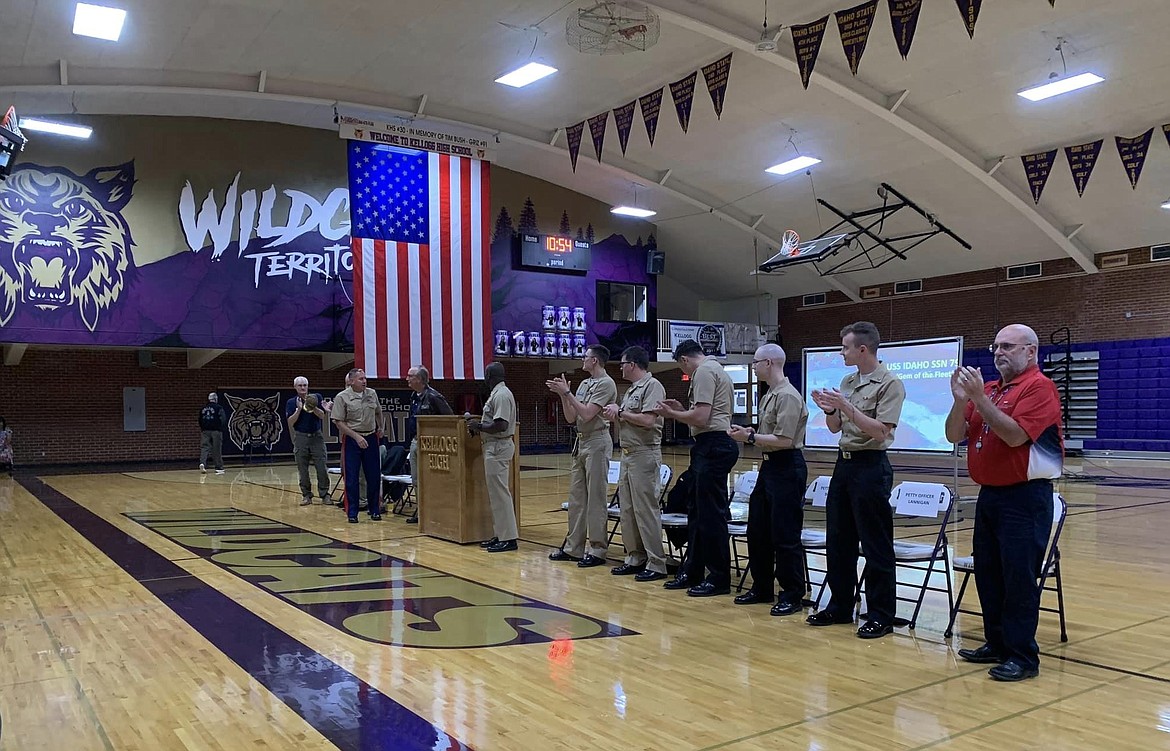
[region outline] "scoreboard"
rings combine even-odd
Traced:
[[[551,271],[584,274],[590,270],[591,244],[587,241],[559,235],[542,235],[520,232],[518,236],[518,249],[519,267],[526,269],[540,271]]]

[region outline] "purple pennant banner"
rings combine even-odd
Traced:
[[[1162,126],[1163,132],[1169,144],[1170,142],[1170,124],[1166,124]]]
[[[1131,187],[1135,189],[1141,174],[1148,151],[1154,129],[1152,126],[1148,131],[1141,135],[1133,138],[1115,137],[1117,151],[1131,183]]]
[[[634,111],[636,100],[633,100],[627,104],[613,110],[615,121],[615,125],[618,133],[620,146],[623,156],[625,155],[632,126]]]
[[[1065,153],[1079,197],[1082,196],[1094,168],[1103,144],[1103,138],[1096,141],[1084,144],[1065,147]]]
[[[602,152],[609,112],[607,109],[606,111],[588,119],[590,132],[598,162],[601,162]]]
[[[584,129],[585,125],[585,120],[579,123],[566,128],[566,134],[573,171],[575,171]]]
[[[913,41],[922,4],[922,0],[887,0],[893,34],[900,53],[903,59],[907,58]]]
[[[653,146],[658,122],[663,94],[663,90],[661,88],[639,98],[639,104],[650,145]]]
[[[970,38],[973,38],[975,28],[981,7],[982,0],[956,0],[960,12],[962,16]]]
[[[1049,151],[1025,155],[1021,158],[1034,202],[1038,204],[1054,163],[1058,151],[1054,149]]]
[[[718,119],[721,118],[732,59],[732,53],[728,53],[726,56],[702,68],[702,72]]]
[[[869,0],[850,9],[835,12],[835,16],[843,49],[853,76],[857,75],[858,68],[866,46],[876,12],[878,0]]]
[[[815,66],[828,22],[829,16],[827,15],[809,24],[792,26],[791,30],[796,60],[798,64],[803,86],[807,90],[810,78]]]
[[[671,95],[676,109],[676,113],[682,130],[685,134],[688,129],[694,94],[694,89],[697,78],[697,71],[669,85]]]

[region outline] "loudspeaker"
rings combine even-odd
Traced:
[[[657,249],[652,249],[647,251],[646,273],[650,275],[660,275],[664,273],[665,259],[665,252]]]

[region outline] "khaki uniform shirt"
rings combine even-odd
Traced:
[[[841,382],[840,391],[858,411],[885,424],[897,426],[905,397],[905,388],[901,381],[880,363],[864,382],[857,372],[848,375]],[[841,451],[886,450],[894,441],[894,430],[882,441],[875,440],[862,430],[841,411],[842,429],[839,444]]]
[[[494,440],[511,439],[515,432],[517,417],[517,406],[513,394],[503,381],[494,386],[483,408],[482,418],[485,423],[491,423],[498,419],[505,420],[509,425],[504,431],[496,433],[481,433],[482,438],[486,441]]]
[[[602,407],[616,402],[617,393],[615,381],[606,373],[596,378],[587,378],[579,385],[575,395],[578,401],[584,404],[593,404]],[[588,435],[609,428],[600,410],[592,420],[583,420],[579,415],[576,424],[579,435]]]
[[[772,435],[793,439],[793,448],[803,449],[808,413],[807,407],[803,398],[790,381],[786,381],[783,386],[769,390],[762,399],[760,406],[760,421],[759,434]]]
[[[355,432],[363,436],[376,432],[379,428],[378,421],[380,413],[380,404],[375,390],[368,387],[360,394],[353,391],[352,387],[348,387],[335,397],[330,416],[332,420],[343,422]]]
[[[628,411],[638,413],[650,413],[666,396],[665,387],[649,373],[641,379],[631,384],[625,393],[621,402],[621,411]],[[651,428],[643,428],[628,422],[622,422],[620,436],[621,448],[628,450],[649,447],[657,448],[661,443],[662,431],[664,420],[657,416]]]
[[[720,363],[713,358],[707,357],[691,375],[688,398],[691,408],[699,404],[710,404],[711,412],[707,425],[702,427],[690,426],[690,432],[692,436],[714,431],[726,431],[730,429],[731,423],[733,391],[732,381]]]

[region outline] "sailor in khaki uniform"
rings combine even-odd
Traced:
[[[485,474],[495,536],[480,546],[493,553],[517,550],[518,531],[514,505],[509,482],[515,449],[513,438],[517,417],[517,407],[513,394],[504,382],[504,366],[499,363],[490,363],[484,372],[491,392],[483,408],[482,421],[476,421],[466,415],[469,433],[482,435]]]
[[[576,560],[581,568],[604,565],[607,552],[607,475],[613,447],[611,434],[602,412],[604,407],[616,401],[616,385],[604,368],[609,356],[608,348],[595,344],[588,348],[582,362],[582,367],[590,376],[580,384],[574,396],[564,375],[546,381],[546,387],[560,397],[566,420],[576,425],[577,433],[570,476],[568,534],[561,548],[551,554],[549,559],[557,561]]]
[[[770,342],[757,349],[752,363],[758,381],[767,383],[769,388],[761,400],[759,430],[737,426],[732,426],[731,435],[737,441],[760,447],[764,454],[756,484],[750,497],[747,533],[753,584],[749,591],[735,598],[735,604],[772,603],[775,583],[780,584],[779,598],[771,610],[771,615],[782,616],[800,612],[805,591],[804,551],[801,542],[804,496],[807,483],[807,468],[802,454],[808,411],[803,398],[782,371],[787,357],[779,345]]]
[[[893,474],[886,452],[892,443],[905,397],[904,385],[881,364],[876,356],[881,337],[873,323],[859,322],[842,329],[842,354],[846,365],[857,367],[857,371],[843,378],[840,389],[812,391],[813,400],[825,413],[828,430],[841,434],[838,456],[830,484],[826,506],[827,580],[833,595],[827,607],[807,618],[809,625],[820,626],[852,622],[859,542],[866,561],[866,596],[869,619],[856,631],[859,638],[879,638],[892,632],[896,605],[895,564],[893,542],[893,514],[889,504]]]
[[[648,372],[649,358],[644,348],[633,346],[626,349],[621,356],[622,376],[632,383],[623,396],[620,405],[612,404],[605,408],[605,419],[620,426],[621,470],[618,496],[621,504],[621,528],[626,557],[623,564],[610,570],[613,575],[634,575],[636,581],[652,581],[665,578],[667,569],[662,543],[661,512],[658,501],[660,489],[661,443],[663,419],[652,411],[667,397],[664,386]]]

